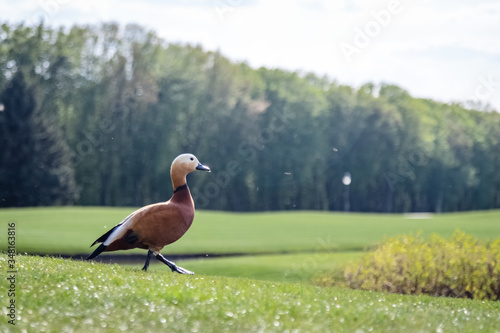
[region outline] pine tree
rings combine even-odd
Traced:
[[[70,158],[68,149],[53,118],[41,112],[37,105],[33,89],[28,86],[21,71],[19,70],[7,85],[0,98],[4,110],[0,113],[0,140],[2,147],[0,154],[0,206],[9,207],[70,204],[76,199],[77,191],[73,170],[70,166]]]

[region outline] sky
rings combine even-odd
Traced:
[[[155,32],[167,41],[202,45],[207,50],[217,50],[233,61],[244,61],[253,67],[281,68],[292,71],[313,72],[320,76],[326,75],[339,83],[358,87],[366,82],[395,84],[410,92],[415,97],[430,98],[443,102],[462,102],[470,100],[487,104],[500,111],[500,0],[346,0],[333,1],[321,0],[184,0],[0,0],[0,21],[12,23],[24,22],[28,24],[38,23],[41,18],[53,27],[102,22],[137,23]]]

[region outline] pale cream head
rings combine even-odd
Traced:
[[[210,168],[207,166],[201,164],[196,157],[192,154],[182,154],[177,156],[172,163],[170,171],[174,189],[185,184],[186,184],[186,175],[196,170],[206,171],[210,172]]]

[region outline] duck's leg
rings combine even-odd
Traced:
[[[180,274],[187,274],[192,275],[195,273],[176,265],[174,262],[170,261],[164,257],[158,252],[155,252],[155,255],[158,260],[165,264],[174,272],[174,271]]]
[[[148,250],[146,261],[144,267],[143,266],[142,270],[147,271],[148,268],[150,263],[150,260],[153,254],[153,251],[152,250]]]

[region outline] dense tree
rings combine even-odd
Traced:
[[[394,85],[368,83],[359,88],[340,85],[327,77],[267,68],[254,69],[243,63],[232,62],[218,52],[205,51],[199,46],[166,43],[153,32],[136,25],[105,24],[56,30],[42,25],[33,27],[3,24],[0,30],[0,120],[0,138],[3,144],[0,156],[0,199],[3,206],[68,204],[95,205],[141,205],[168,199],[171,192],[169,169],[172,158],[183,152],[193,152],[212,167],[211,177],[192,178],[193,195],[199,208],[242,211],[295,209],[344,210],[344,200],[350,199],[350,210],[387,212],[440,211],[500,208],[500,116],[496,111],[472,110],[456,104],[447,104],[412,97],[408,92]],[[341,180],[346,171],[353,176],[348,192]]]
[[[58,205],[72,203],[76,197],[76,189],[73,170],[69,164],[69,156],[67,148],[58,131],[56,120],[42,115],[34,97],[34,90],[28,87],[21,71],[17,71],[13,78],[8,84],[0,98],[3,110],[0,116],[0,140],[2,144],[2,150],[0,154],[0,206],[9,206]]]

